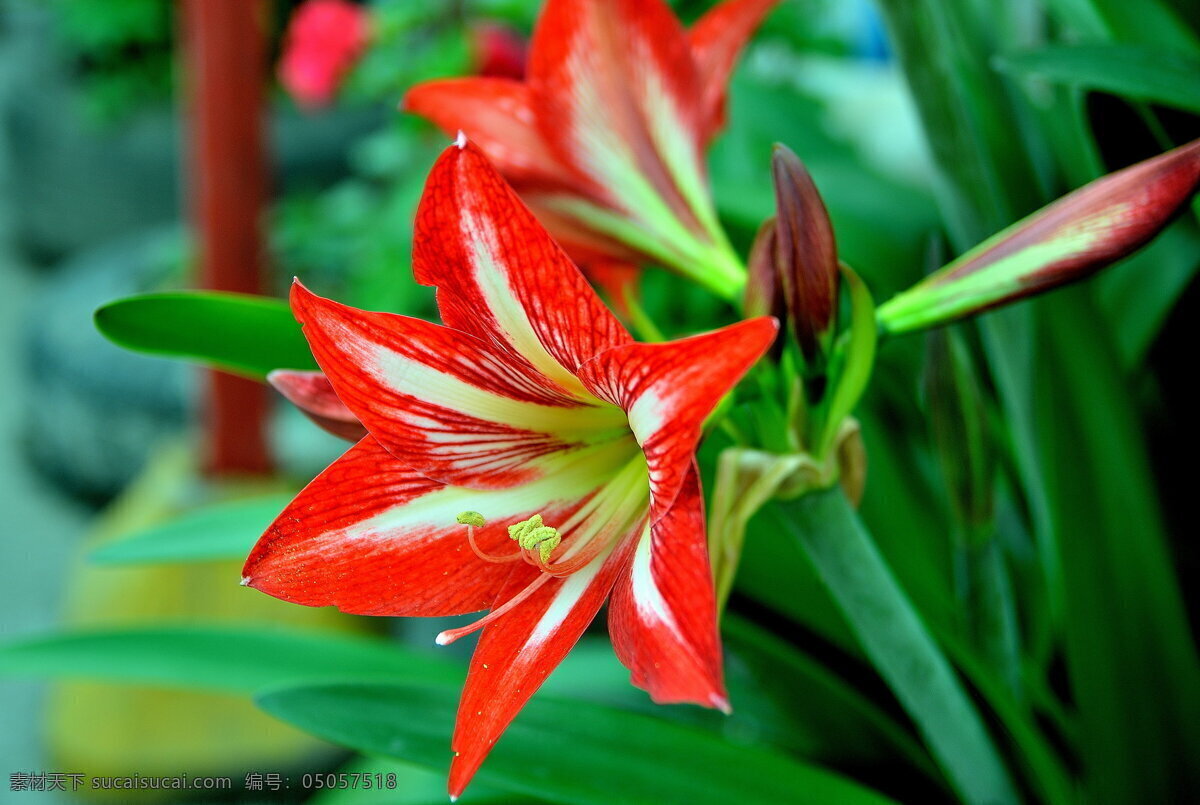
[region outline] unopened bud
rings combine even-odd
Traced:
[[[839,274],[836,243],[827,210],[811,177],[797,156],[785,146],[777,144],[771,157],[777,209],[775,235],[776,266],[784,293],[787,314],[806,360],[811,364],[819,364],[827,351],[829,338],[835,323]]]
[[[999,233],[880,307],[877,318],[884,331],[899,333],[935,326],[1084,278],[1134,252],[1160,232],[1184,206],[1200,185],[1200,139],[1189,144],[1099,179]]]

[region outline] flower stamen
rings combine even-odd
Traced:
[[[466,626],[443,631],[436,636],[435,641],[440,646],[448,645],[463,637],[481,629],[493,621],[502,616],[529,597],[553,577],[547,574],[541,574],[523,589],[499,607],[493,610],[482,618]]]
[[[459,514],[456,519],[458,523],[466,526],[468,542],[473,552],[481,559],[490,563],[502,564],[525,558],[525,552],[521,550],[511,554],[503,555],[490,554],[478,546],[473,530],[477,527],[482,527],[486,525],[486,521],[479,512],[467,511]]]

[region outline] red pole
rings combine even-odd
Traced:
[[[267,71],[263,26],[266,18],[261,0],[184,0],[180,3],[187,83],[190,208],[199,256],[199,285],[206,289],[258,294],[266,291],[261,221],[266,195],[266,167],[263,129],[264,87]],[[211,476],[265,474],[272,470],[265,434],[269,400],[265,385],[216,371],[206,374],[204,469]]]

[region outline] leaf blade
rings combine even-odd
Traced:
[[[127,349],[152,355],[187,359],[261,380],[271,370],[280,368],[313,370],[317,367],[299,327],[286,303],[273,298],[218,292],[181,291],[137,295],[113,301],[97,309],[94,315],[95,325],[106,338]]]

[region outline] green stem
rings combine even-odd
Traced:
[[[805,495],[782,504],[788,515],[784,520],[805,550],[851,626],[866,653],[914,721],[932,753],[958,793],[969,803],[1015,803],[1019,800],[1008,773],[977,712],[956,675],[884,561],[870,537],[838,487]]]

